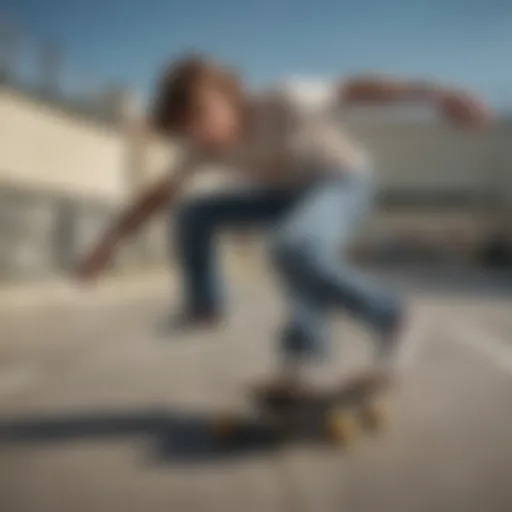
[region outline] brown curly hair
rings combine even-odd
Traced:
[[[163,135],[172,135],[181,133],[193,114],[198,90],[204,87],[213,87],[225,93],[228,98],[232,101],[243,117],[246,110],[246,100],[241,82],[236,73],[200,55],[194,54],[185,57],[170,65],[163,73],[158,85],[151,115],[151,121],[155,130]]]

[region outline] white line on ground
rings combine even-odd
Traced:
[[[474,326],[465,325],[463,326],[460,325],[453,328],[451,332],[451,338],[460,344],[470,348],[477,352],[508,373],[512,374],[512,348],[501,338],[497,336]]]

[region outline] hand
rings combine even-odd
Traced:
[[[89,282],[94,281],[105,268],[110,260],[111,252],[110,248],[106,245],[101,245],[97,247],[78,265],[76,273],[78,279],[83,282]]]
[[[439,108],[446,119],[457,124],[470,128],[484,128],[491,122],[491,113],[487,106],[476,96],[460,91],[449,91],[439,94]]]

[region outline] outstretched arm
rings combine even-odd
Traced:
[[[486,124],[490,119],[490,111],[482,100],[477,96],[462,90],[447,87],[426,81],[412,81],[392,79],[385,76],[355,76],[344,81],[339,87],[339,99],[346,104],[370,104],[379,105],[403,103],[411,103],[428,104],[441,111],[443,115],[453,121],[469,126],[479,127]]]
[[[106,230],[92,249],[80,263],[77,271],[79,279],[86,280],[94,279],[106,266],[118,248],[121,243],[153,216],[167,206],[180,191],[187,177],[193,169],[193,165],[189,162],[185,162],[170,176],[166,176],[141,193],[119,216],[111,226]]]

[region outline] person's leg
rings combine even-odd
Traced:
[[[285,215],[275,231],[272,245],[274,261],[288,291],[292,310],[292,318],[284,330],[281,341],[285,360],[297,360],[325,354],[327,339],[324,316],[329,308],[339,307],[353,314],[375,329],[378,334],[382,335],[393,328],[401,312],[400,301],[391,294],[379,289],[369,280],[342,261],[342,248],[350,238],[371,203],[373,194],[371,185],[367,179],[362,177],[348,177],[333,181],[317,184]]]
[[[182,271],[185,299],[185,309],[182,320],[189,321],[214,319],[222,312],[224,300],[221,283],[215,258],[215,240],[220,230],[227,228],[243,228],[262,227],[276,219],[289,205],[293,198],[292,192],[278,189],[233,190],[189,199],[179,205],[174,216],[174,224],[173,241]]]

